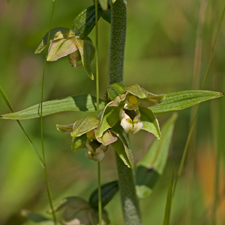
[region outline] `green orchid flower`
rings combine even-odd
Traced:
[[[41,42],[35,51],[35,54],[38,54],[42,52],[48,44],[48,36],[49,38],[49,46],[47,58],[47,61],[56,61],[62,57],[69,56],[69,61],[72,65],[72,66],[76,68],[80,68],[84,67],[87,73],[93,81],[94,77],[91,67],[91,63],[94,58],[95,53],[95,49],[93,44],[90,38],[88,37],[83,38],[83,39],[76,37],[74,31],[64,27],[57,27],[50,30],[50,32],[46,33]]]
[[[152,133],[159,139],[161,138],[160,128],[157,119],[149,107],[151,107],[161,103],[165,99],[165,95],[157,95],[149,92],[144,89],[137,84],[127,87],[120,83],[116,83],[109,86],[108,91],[108,96],[111,101],[108,103],[103,111],[101,119],[97,131],[97,138],[101,137],[105,130],[111,128],[119,121],[121,125],[126,133],[136,133],[141,130],[145,130]]]
[[[65,133],[70,133],[70,134],[72,138],[72,150],[75,151],[82,148],[86,148],[85,155],[86,157],[95,161],[99,161],[100,162],[104,159],[108,146],[114,142],[117,141],[117,137],[113,135],[112,134],[109,130],[105,131],[101,138],[97,138],[96,135],[96,130],[98,126],[99,122],[98,118],[94,116],[90,116],[83,119],[77,121],[73,124],[67,125],[56,125],[57,129],[62,132]]]

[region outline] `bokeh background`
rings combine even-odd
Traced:
[[[125,58],[124,81],[126,85],[137,83],[151,92],[158,94],[198,88],[194,83],[194,65],[199,65],[199,82],[201,83],[209,61],[212,45],[219,23],[224,5],[224,0],[169,0],[165,1],[145,0],[140,1],[128,0],[127,38]],[[48,30],[52,4],[51,0],[0,0],[0,84],[6,93],[16,112],[40,102],[41,83],[44,59],[44,54],[34,55],[34,51],[41,39]],[[171,225],[180,224],[211,224],[211,216],[214,194],[216,159],[216,153],[219,148],[222,153],[220,157],[221,161],[219,183],[219,199],[217,211],[217,220],[220,225],[225,224],[225,193],[224,142],[223,138],[225,123],[223,117],[225,99],[219,99],[214,101],[201,104],[198,116],[198,125],[189,150],[184,170],[178,184],[173,204],[171,219]],[[44,173],[36,156],[18,125],[15,121],[6,121],[0,120],[0,225],[19,225],[24,223],[19,210],[26,209],[45,214],[49,207],[44,178]],[[83,150],[75,153],[70,150],[71,140],[70,135],[59,133],[56,129],[55,124],[70,124],[88,114],[71,112],[53,115],[44,118],[44,137],[47,163],[49,174],[49,180],[54,203],[67,196],[80,196],[87,199],[92,191],[97,187],[96,181],[97,171],[96,163],[85,159]],[[151,196],[141,202],[141,207],[144,225],[151,224],[157,225],[162,224],[166,200],[166,196],[172,170],[173,162],[177,171],[181,158],[189,128],[191,109],[179,112],[167,165],[164,173],[155,187]],[[95,95],[95,83],[88,78],[83,69],[77,70],[70,66],[66,57],[55,62],[47,63],[44,92],[44,99],[49,100],[84,93],[90,93]],[[207,83],[205,88],[225,92],[224,78],[225,72],[225,20],[221,28],[215,50],[214,58]],[[56,0],[56,5],[52,27],[61,26],[71,28],[74,19],[82,10],[91,5],[93,1]],[[107,81],[110,27],[102,18],[99,22],[100,93],[103,98]],[[152,135],[142,131],[131,138],[135,161],[138,161],[148,148],[153,139]],[[106,182],[117,179],[113,150],[111,148],[102,164],[102,181]],[[21,121],[24,127],[39,150],[41,150],[40,129],[40,119]],[[112,224],[122,224],[122,217],[119,194],[106,206]],[[0,98],[0,114],[10,112],[2,98]],[[157,115],[161,126],[169,118],[171,113]],[[201,57],[195,61],[196,39],[201,51]],[[94,31],[89,35],[94,41]]]

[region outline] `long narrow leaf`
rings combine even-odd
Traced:
[[[63,98],[65,99],[54,100],[43,102],[43,116],[45,116],[61,112],[70,111],[87,111],[92,112],[96,111],[96,98],[92,96],[89,94],[83,94],[78,96]],[[15,120],[38,118],[40,117],[40,104],[37,104],[24,110],[18,112],[1,115],[1,119],[11,119]],[[101,99],[99,106],[100,109],[103,109],[105,104]]]
[[[172,111],[176,111],[184,109],[200,103],[208,100],[218,98],[223,96],[224,94],[219,92],[209,91],[192,90],[190,91],[184,91],[166,94],[166,96],[165,100],[161,103],[155,106],[151,107],[152,112],[155,113],[163,113]]]
[[[169,225],[170,216],[171,212],[172,201],[173,193],[174,175],[174,167],[173,170],[169,186],[168,188],[167,199],[165,211],[163,225]]]
[[[148,197],[151,193],[154,186],[163,172],[167,161],[169,148],[171,142],[174,126],[177,116],[178,115],[174,114],[172,116],[166,123],[161,130],[162,138],[161,140],[154,140],[154,141],[149,148],[143,158],[139,161],[137,165],[136,182],[136,189],[138,197],[142,199]]]

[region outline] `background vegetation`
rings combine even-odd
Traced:
[[[202,2],[206,2],[205,20],[200,39],[202,43],[202,55],[200,71],[200,81],[206,70],[215,33],[218,27],[224,4],[222,0],[213,1],[201,0],[197,1],[183,0],[154,1],[144,0],[140,1],[128,0],[128,17],[124,83],[128,86],[136,82],[147,90],[158,94],[193,89],[193,80],[197,31],[199,22],[199,12]],[[18,111],[40,102],[41,83],[44,55],[34,55],[34,51],[42,37],[47,32],[52,2],[44,0],[35,1],[27,0],[8,1],[0,0],[0,44],[0,66],[1,70],[0,83],[8,96],[15,110]],[[217,137],[224,133],[225,122],[222,116],[225,105],[225,98],[201,104],[198,116],[198,125],[196,133],[196,141],[192,141],[186,165],[178,185],[173,203],[171,225],[180,224],[209,224],[214,193],[216,154],[217,147],[222,149],[219,189],[219,206],[217,212],[218,224],[224,224],[225,198],[224,141]],[[28,209],[38,212],[45,212],[49,207],[44,180],[43,171],[35,155],[21,130],[15,121],[0,121],[0,224],[23,224],[19,213],[21,209]],[[68,135],[59,133],[56,129],[55,124],[69,124],[85,115],[81,113],[63,113],[44,118],[44,136],[50,182],[54,203],[66,196],[76,195],[87,199],[89,195],[97,186],[96,180],[97,172],[96,163],[86,159],[82,150],[74,154],[70,149],[71,139]],[[141,201],[141,207],[143,214],[143,224],[162,224],[167,192],[173,163],[178,168],[188,132],[191,109],[180,112],[176,124],[168,163],[164,174],[160,179],[150,197]],[[67,58],[62,58],[56,63],[52,62],[47,64],[44,95],[45,100],[60,98],[81,93],[90,93],[95,95],[94,82],[90,80],[83,69],[77,70],[70,66]],[[223,23],[215,50],[215,55],[206,88],[224,92],[225,87],[224,73],[225,69],[225,23]],[[92,4],[92,0],[77,2],[73,0],[57,0],[52,27],[61,26],[71,28],[73,20],[80,11]],[[101,18],[99,25],[100,89],[101,97],[103,97],[107,82],[108,55],[110,26]],[[153,139],[153,135],[141,132],[131,138],[135,158],[136,162],[144,153]],[[117,177],[113,151],[109,150],[102,164],[102,178],[103,182],[111,181]],[[37,148],[41,149],[40,136],[40,123],[38,119],[21,121]],[[122,214],[119,205],[119,194],[112,201],[107,207],[112,224],[121,224]],[[10,111],[0,97],[0,115]],[[161,125],[171,114],[157,115]]]

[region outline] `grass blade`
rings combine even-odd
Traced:
[[[165,211],[163,223],[163,225],[169,225],[169,223],[171,212],[172,203],[173,193],[174,176],[174,167],[173,170],[170,182],[168,189],[167,195],[167,199]]]
[[[162,140],[154,140],[153,142],[142,159],[138,162],[137,166],[136,179],[136,189],[138,197],[142,199],[148,197],[151,193],[154,186],[163,172],[167,161],[170,144],[171,143],[174,126],[177,116],[177,114],[173,114],[172,116],[166,123],[163,127],[161,131],[162,133]]]

